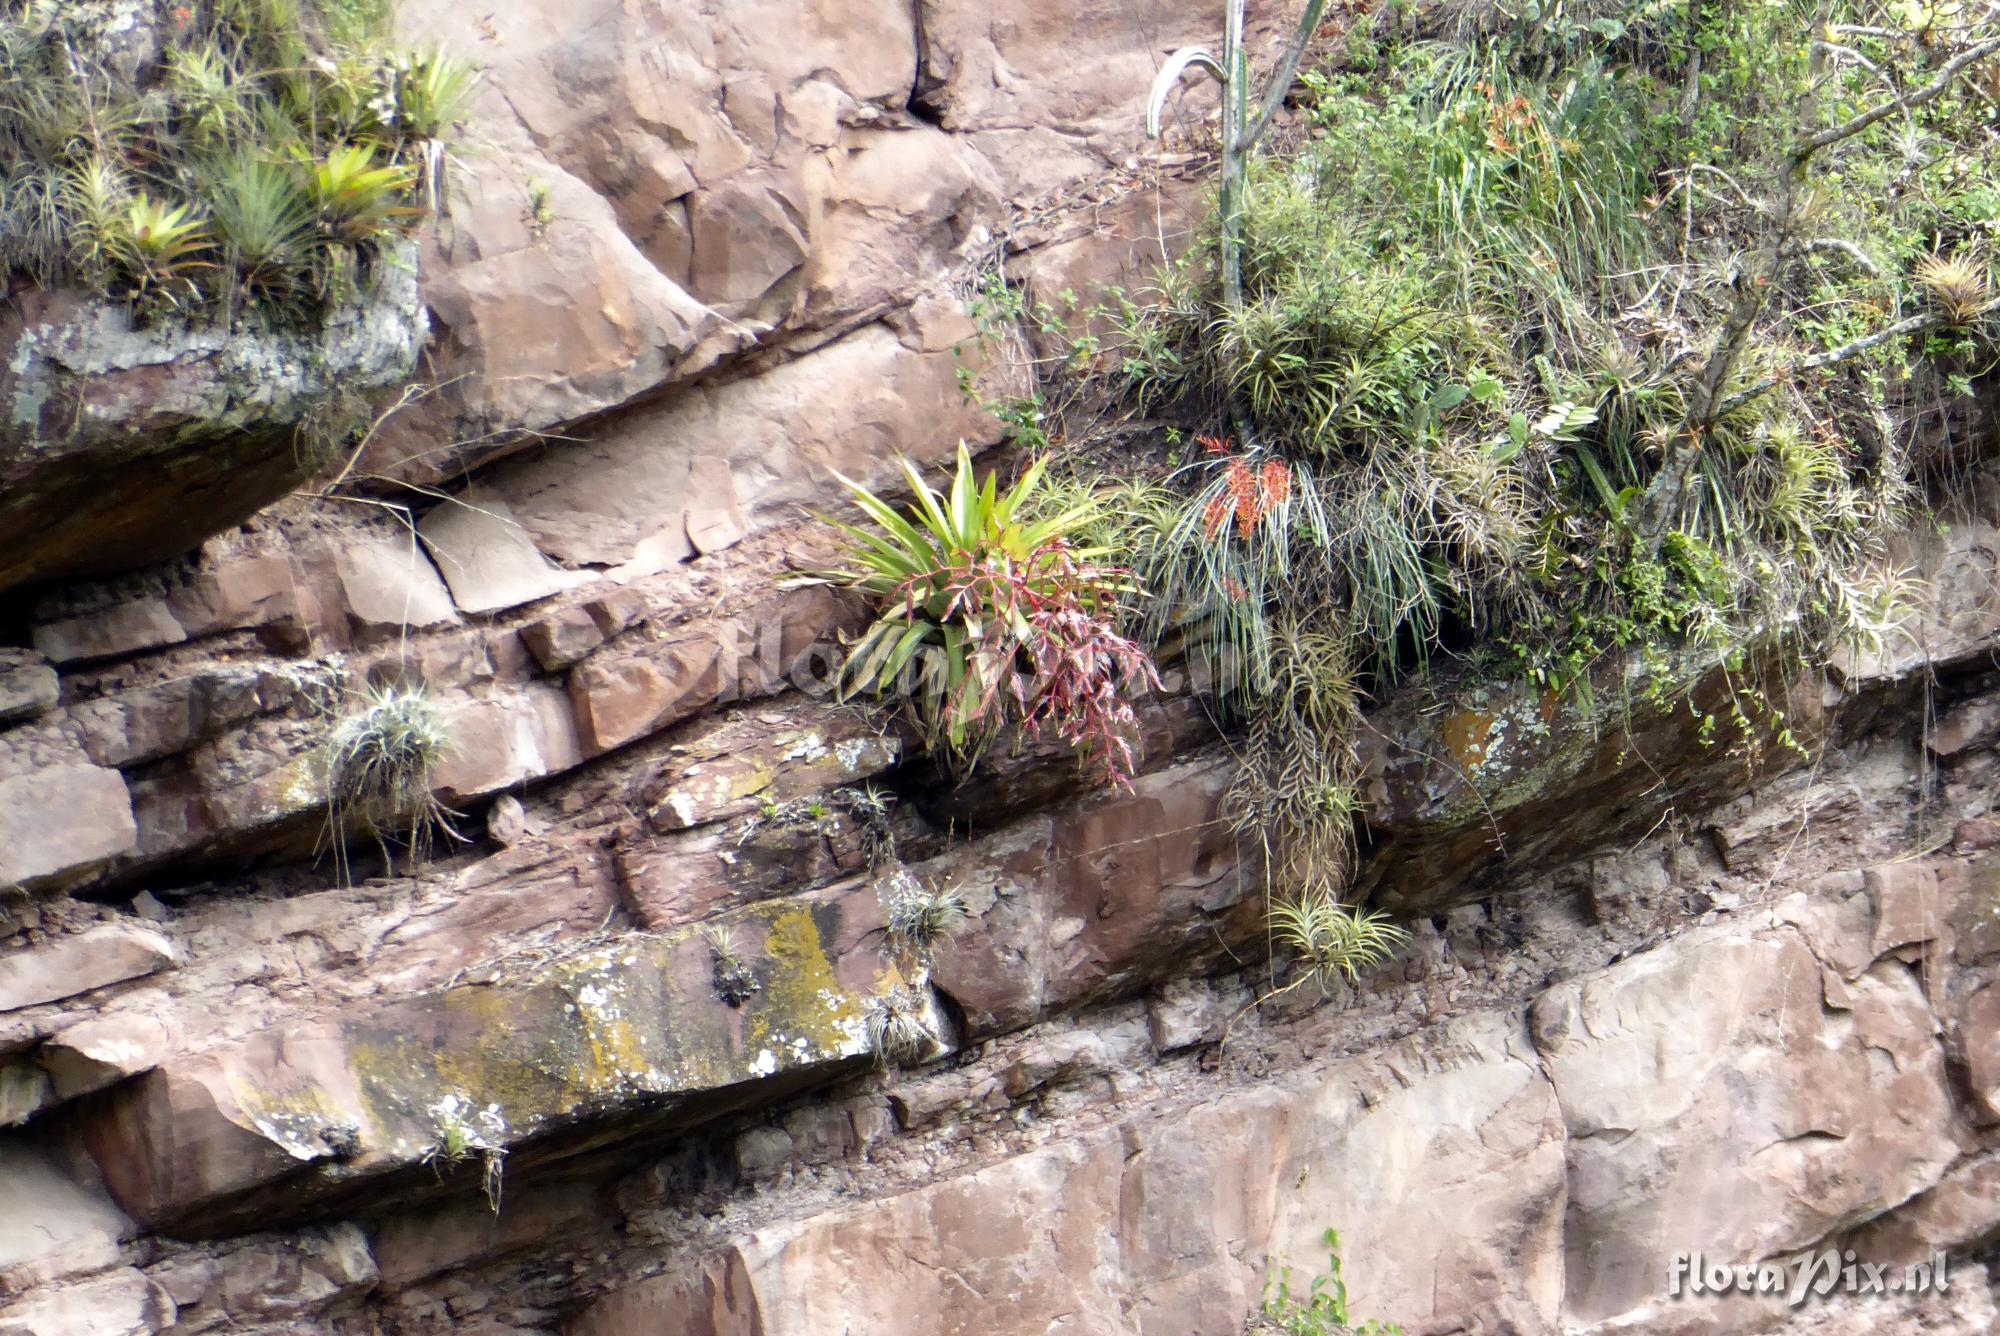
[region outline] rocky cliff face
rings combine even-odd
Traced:
[[[824,560],[832,469],[867,478],[1003,434],[980,400],[1020,386],[1032,350],[1019,332],[979,339],[964,296],[1001,268],[1039,296],[1136,280],[1183,241],[1200,165],[1139,143],[1137,110],[1164,50],[1212,35],[1208,5],[1069,3],[405,4],[412,33],[476,56],[488,74],[420,272],[429,328],[418,399],[377,434],[339,498],[291,497],[231,527],[292,478],[244,464],[164,498],[107,480],[76,524],[68,455],[2,454],[0,570],[19,580],[0,679],[0,1333],[339,1332],[1239,1334],[1276,1260],[1310,1274],[1337,1227],[1355,1308],[1422,1332],[1990,1331],[2000,1319],[1987,1273],[2000,1223],[2000,822],[1992,816],[2000,722],[2000,493],[1983,477],[1907,553],[1932,581],[1921,621],[1881,655],[1787,687],[1808,759],[1702,746],[1686,713],[1602,710],[1491,687],[1383,700],[1373,718],[1366,882],[1416,933],[1402,960],[1354,989],[1248,1006],[1268,985],[1259,869],[1217,816],[1231,752],[1189,699],[1149,706],[1145,771],[1126,795],[1085,792],[1067,758],[1033,748],[950,790],[884,721],[826,698],[824,649],[860,609],[778,577]],[[453,744],[433,779],[464,837],[426,866],[384,866],[361,838],[343,878],[323,739],[366,686],[419,681],[444,706]],[[101,413],[63,448],[219,460],[119,404],[199,418],[227,384],[174,354],[175,395],[48,348],[27,322],[5,326],[12,404],[44,372]],[[1825,1246],[1885,1264],[1950,1254],[1950,1291],[1929,1297],[1669,1297],[1675,1253],[1733,1263]],[[870,1057],[870,1014],[912,991],[882,943],[892,879],[956,884],[972,910],[920,997],[932,1050],[894,1071]],[[383,330],[372,377],[419,326],[413,303]],[[718,989],[717,925],[756,987]]]

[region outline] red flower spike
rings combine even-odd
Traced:
[[[1266,512],[1287,501],[1291,494],[1291,476],[1288,468],[1282,460],[1271,459],[1262,466],[1260,479]]]
[[[1212,540],[1221,532],[1229,517],[1231,508],[1227,499],[1223,497],[1216,497],[1205,507],[1203,524],[1205,537]]]

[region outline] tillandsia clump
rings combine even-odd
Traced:
[[[1921,257],[1914,265],[1912,276],[1935,312],[1947,327],[1954,329],[1976,329],[1995,307],[1990,264],[1976,245],[1950,255],[1932,254]]]
[[[852,647],[842,671],[842,690],[902,701],[930,747],[963,772],[1009,724],[1031,733],[1046,727],[1093,762],[1107,784],[1128,786],[1137,761],[1134,695],[1160,685],[1151,655],[1119,629],[1128,603],[1141,595],[1127,570],[1105,561],[1106,553],[1074,541],[1095,512],[1089,501],[1057,510],[1038,505],[1045,464],[1037,460],[1003,493],[990,473],[981,484],[962,443],[949,493],[935,491],[908,460],[902,466],[915,500],[901,511],[858,483],[842,478],[871,526],[838,525],[852,541],[848,567],[824,577],[871,593],[878,605],[877,619]]]
[[[769,830],[811,832],[826,842],[837,858],[839,838],[851,831],[868,866],[877,870],[895,861],[895,835],[891,815],[897,796],[873,785],[845,786],[826,793],[780,801],[773,797],[762,799],[758,811],[745,820],[736,842],[739,846]]]
[[[494,1214],[499,1214],[503,1192],[507,1125],[495,1104],[478,1110],[469,1098],[459,1093],[448,1094],[430,1108],[436,1135],[423,1153],[422,1162],[430,1166],[439,1180],[476,1154],[482,1163],[481,1187]]]
[[[953,887],[926,885],[908,870],[899,868],[885,879],[887,934],[893,952],[919,962],[928,962],[937,947],[961,931],[970,917],[965,897]]]
[[[444,137],[465,106],[476,76],[470,66],[445,54],[401,51],[385,45],[388,5],[331,0],[203,0],[161,7],[158,58],[134,72],[104,31],[105,7],[40,0],[0,0],[0,271],[23,275],[42,287],[77,286],[126,300],[144,318],[218,311],[229,319],[298,320],[349,296],[388,247],[437,206]]]
[[[734,1009],[762,990],[752,966],[739,952],[732,929],[726,925],[703,925],[699,930],[700,936],[709,949],[712,963],[712,983],[718,997]]]
[[[1380,911],[1350,908],[1330,893],[1319,889],[1277,901],[1271,908],[1270,923],[1274,937],[1294,954],[1296,975],[1286,989],[1312,984],[1325,991],[1338,980],[1358,984],[1362,972],[1384,964],[1411,939],[1409,933]]]
[[[842,815],[826,797],[806,796],[781,802],[767,796],[762,802],[757,812],[745,822],[737,844],[745,843],[766,828],[812,831],[823,836],[830,836],[838,831]]]
[[[844,806],[855,821],[862,853],[870,870],[879,870],[896,860],[896,841],[891,815],[897,800],[895,793],[871,784],[855,787],[844,787],[835,791],[834,798]]]
[[[390,686],[369,689],[359,709],[336,721],[323,743],[320,757],[329,809],[329,837],[338,851],[345,832],[359,825],[383,843],[395,838],[420,858],[427,855],[436,836],[459,839],[451,815],[433,793],[433,776],[450,746],[449,723],[443,711],[422,687]]]
[[[901,985],[869,1000],[863,1026],[871,1049],[882,1066],[907,1066],[921,1063],[942,1048],[943,1042],[931,1018],[931,1003],[922,985]]]

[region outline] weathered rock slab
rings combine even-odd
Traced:
[[[1343,1233],[1355,1306],[1424,1330],[1423,1322],[1472,1310],[1495,1314],[1512,1330],[1547,1330],[1559,1313],[1563,1162],[1560,1111],[1526,1041],[1502,1017],[1474,1017],[1375,1059],[1343,1065],[1316,1081],[1237,1092],[1168,1120],[1134,1117],[1115,1127],[982,1166],[913,1192],[756,1230],[719,1256],[621,1291],[584,1312],[576,1336],[628,1336],[683,1329],[733,1336],[800,1336],[838,1330],[878,1333],[1024,1333],[1072,1328],[1113,1336],[1237,1336],[1259,1293],[1258,1262],[1284,1255],[1308,1272],[1321,1266],[1321,1231],[1336,1223]]]
[[[371,292],[328,314],[315,330],[264,334],[204,324],[136,326],[123,305],[29,292],[0,315],[0,531],[11,538],[0,558],[0,589],[57,578],[121,570],[177,555],[280,497],[309,475],[315,463],[294,439],[292,427],[336,392],[361,392],[399,382],[410,373],[427,328],[411,253],[384,257]]]
[[[155,972],[178,963],[179,954],[167,938],[152,929],[119,922],[60,938],[39,948],[15,950],[0,958],[0,1013],[78,995]]]
[[[420,533],[460,612],[471,614],[491,613],[535,601],[588,581],[590,577],[557,569],[544,557],[513,516],[506,502],[474,490],[432,510],[420,525]]]
[[[870,1051],[865,1022],[871,998],[903,982],[892,966],[863,943],[880,938],[881,908],[869,887],[824,892],[810,902],[757,905],[731,921],[733,942],[760,980],[758,990],[732,1004],[715,991],[715,950],[692,931],[636,938],[572,955],[519,981],[465,984],[325,1020],[308,1021],[173,1059],[90,1106],[80,1130],[116,1200],[142,1224],[198,1234],[238,1228],[247,1221],[297,1213],[319,1197],[435,1161],[442,1147],[459,1146],[451,1171],[489,1147],[522,1163],[561,1157],[555,1134],[645,1105],[658,1125],[697,1121],[752,1097],[761,1086],[777,1092],[851,1066]]]
[[[0,780],[0,887],[43,888],[77,880],[136,846],[138,836],[130,792],[118,771],[89,765],[67,764]]]
[[[119,1259],[121,1240],[131,1233],[131,1224],[103,1195],[80,1186],[45,1153],[23,1142],[0,1140],[0,1302],[8,1295],[27,1293],[62,1276],[105,1268]]]
[[[1592,1322],[1641,1306],[1661,1293],[1663,1260],[1682,1248],[1733,1259],[1756,1259],[1800,1248],[1898,1205],[1932,1185],[1959,1153],[1950,1133],[1952,1103],[1934,1019],[1908,970],[1889,961],[1831,992],[1823,981],[1823,964],[1793,931],[1708,935],[1625,962],[1598,976],[1558,986],[1535,1002],[1534,1035],[1561,1100],[1568,1133],[1570,1234],[1566,1281],[1568,1311]]]
[[[177,1311],[171,1298],[162,1287],[135,1268],[125,1266],[98,1277],[42,1295],[0,1312],[0,1336],[150,1336],[173,1323]]]
[[[55,671],[40,654],[24,651],[0,650],[0,725],[31,719],[54,708],[60,698],[60,681]]]

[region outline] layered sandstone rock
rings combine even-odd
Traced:
[[[1392,967],[1326,998],[1267,961],[1261,866],[1228,823],[1229,744],[1193,696],[1145,704],[1145,758],[1131,792],[1099,793],[1048,739],[1000,748],[960,786],[888,714],[832,692],[831,651],[864,610],[788,576],[828,565],[834,470],[871,480],[1002,438],[991,401],[1027,391],[1044,332],[980,328],[963,296],[1003,272],[1043,300],[1144,281],[1190,229],[1207,86],[1190,88],[1166,151],[1140,145],[1136,111],[1165,51],[1214,34],[1210,6],[1077,3],[439,5],[408,0],[404,24],[476,58],[486,75],[421,271],[432,330],[417,396],[357,463],[344,501],[284,503],[219,533],[278,487],[212,507],[164,496],[184,558],[36,594],[0,675],[0,1332],[791,1333],[1075,1332],[1239,1336],[1277,1266],[1306,1281],[1337,1227],[1354,1308],[1422,1332],[1986,1332],[1997,1319],[1986,1275],[2000,1174],[1998,683],[1990,481],[1908,544],[1934,581],[1905,642],[1792,687],[1785,709],[1813,751],[1704,749],[1694,713],[1651,708],[1642,678],[1599,682],[1596,709],[1499,686],[1383,699],[1371,715],[1365,882],[1415,936]],[[329,813],[324,738],[371,687],[424,683],[453,738],[431,781],[459,833],[428,866],[383,856]],[[1896,1263],[1952,1254],[1949,1295],[1817,1304],[1668,1296],[1675,1252],[1746,1261],[1825,1245]],[[910,884],[958,891],[969,922],[921,961],[886,936],[887,904]],[[870,1053],[869,1022],[891,1003],[920,1008],[928,1042],[907,1068]],[[1252,7],[1261,44],[1290,14]],[[723,990],[719,939],[744,970]]]

